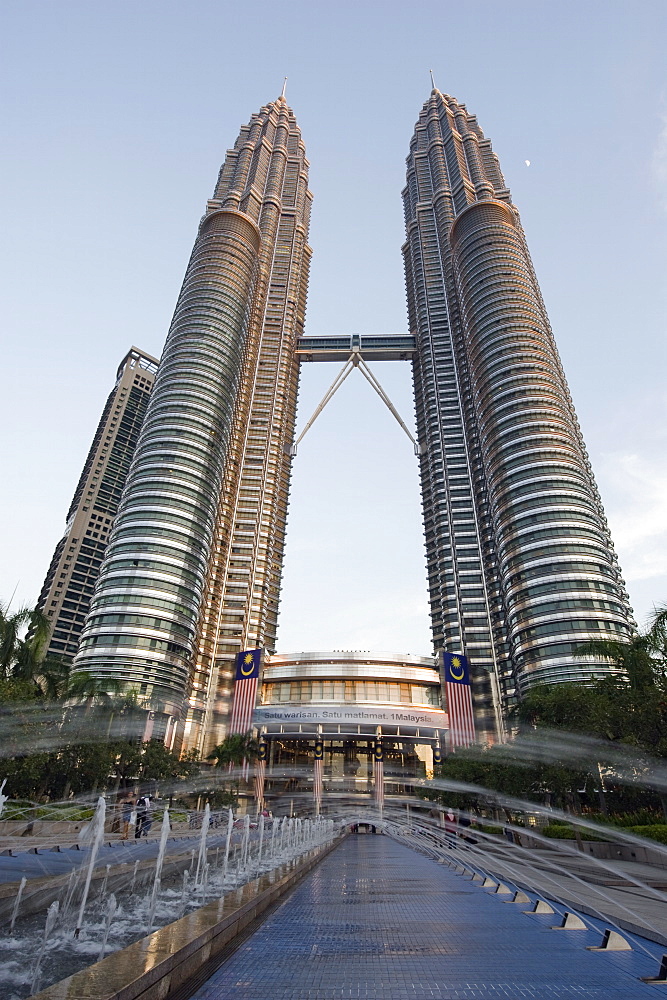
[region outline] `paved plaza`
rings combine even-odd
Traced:
[[[323,861],[193,996],[193,1000],[311,1000],[440,998],[448,1000],[595,998],[602,1000],[634,1000],[667,997],[667,987],[644,984],[638,977],[657,975],[662,946],[627,934],[634,951],[601,953],[587,951],[585,947],[599,945],[606,924],[587,918],[593,929],[573,931],[551,930],[560,915],[526,915],[520,905],[513,904],[384,836],[350,836]]]

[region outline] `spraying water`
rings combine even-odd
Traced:
[[[159,846],[149,910],[148,931],[152,931],[155,916],[155,912],[161,880],[161,876],[169,833],[170,832],[169,809],[165,808],[163,816]]]
[[[210,867],[208,863],[206,863],[203,868],[202,881],[202,885],[201,906],[205,905],[207,896],[209,875]]]
[[[130,893],[134,892],[136,881],[136,877],[139,864],[139,860],[136,860],[134,864],[131,882],[130,887]]]
[[[22,876],[12,911],[10,927],[10,933],[13,932],[15,923],[17,918],[22,897],[25,886],[27,881],[25,877]]]
[[[104,933],[98,958],[98,962],[104,958],[110,929],[112,922],[117,910],[117,904],[115,895],[111,894],[107,902],[105,925],[104,926]]]
[[[111,867],[110,863],[105,866],[105,874],[100,891],[100,896],[105,896],[107,889],[109,874]]]
[[[233,811],[230,807],[228,818],[227,833],[226,837],[224,857],[223,880],[227,877],[229,856],[232,834],[233,834],[234,818]]]
[[[104,798],[99,797],[95,813],[87,832],[87,837],[90,841],[90,854],[85,883],[74,935],[78,939],[83,922],[84,914],[89,892],[91,880],[98,852],[103,840],[106,814],[106,806]]]
[[[44,932],[40,948],[33,971],[31,986],[31,992],[36,993],[39,987],[39,983],[41,974],[41,965],[47,944],[58,917],[59,903],[56,901],[48,907]]]
[[[181,896],[179,910],[179,917],[183,917],[187,905],[189,885],[189,871],[187,868],[183,873]]]
[[[203,867],[206,862],[206,854],[207,850],[206,843],[208,831],[210,823],[210,804],[206,803],[202,820],[201,834],[197,864],[195,876],[195,885],[199,884],[200,872],[203,872]]]
[[[248,856],[248,850],[250,826],[250,818],[248,814],[244,817],[243,836],[241,855],[241,866],[246,868]]]
[[[258,849],[257,856],[257,868],[259,872],[259,870],[261,863],[264,834],[265,820],[264,815],[260,815],[259,824]]]
[[[73,868],[71,871],[65,892],[63,905],[60,911],[61,919],[66,919],[69,914],[76,886],[77,882],[77,869]]]

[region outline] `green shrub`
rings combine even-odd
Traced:
[[[607,815],[600,813],[596,813],[588,814],[587,818],[597,823],[625,827],[643,826],[664,825],[664,818],[660,812],[652,809],[644,808],[633,812],[623,813],[612,813]]]
[[[662,824],[640,825],[628,827],[625,828],[627,832],[651,840],[653,840],[662,844],[667,844],[667,824],[663,823]]]
[[[541,832],[543,836],[553,839],[576,840],[574,829],[570,826],[563,825],[560,823],[551,823],[544,827]],[[603,841],[604,838],[594,835],[586,831],[580,830],[582,841]]]

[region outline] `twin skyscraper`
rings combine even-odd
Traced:
[[[308,162],[294,114],[282,96],[252,116],[227,155],[197,235],[96,584],[75,662],[75,669],[133,690],[151,715],[152,734],[170,744],[208,752],[227,732],[236,654],[250,648],[275,649],[299,375],[299,343],[303,333],[310,260]],[[413,363],[428,578],[434,649],[468,655],[478,734],[497,739],[508,707],[534,683],[584,680],[610,666],[574,655],[588,638],[624,639],[634,625],[598,493],[519,220],[490,142],[462,104],[434,88],[420,115],[410,144],[404,200],[406,239],[403,249]]]

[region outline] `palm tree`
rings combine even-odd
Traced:
[[[229,772],[235,767],[239,768],[250,762],[258,759],[259,753],[259,742],[251,736],[251,731],[245,734],[234,734],[226,736],[224,740],[213,749],[206,759],[214,761],[216,766],[228,765]],[[236,802],[239,792],[239,778],[238,773],[234,779],[235,793],[231,792],[229,794]]]
[[[626,641],[599,639],[593,639],[584,643],[575,650],[575,656],[582,657],[598,656],[622,669],[629,681],[631,687],[637,690],[644,690],[654,685],[656,676],[661,670],[661,662],[652,655],[655,650],[653,638],[649,633],[638,633]]]
[[[70,667],[61,659],[45,656],[52,624],[39,608],[23,607],[13,614],[9,614],[9,606],[0,605],[0,676],[7,681],[23,681],[34,685],[38,694],[50,700],[59,699],[66,690]]]
[[[626,641],[594,639],[588,641],[575,650],[575,655],[579,657],[597,656],[607,660],[622,669],[630,683],[630,687],[638,691],[644,691],[655,686],[658,681],[664,681],[667,664],[667,605],[655,606],[653,613],[649,619],[645,631],[636,633]]]
[[[19,650],[23,641],[22,635],[29,626],[32,610],[26,607],[21,608],[11,616],[9,612],[9,605],[0,604],[0,670],[5,680],[13,676]]]
[[[71,675],[66,693],[68,700],[83,702],[90,708],[95,702],[107,705],[113,698],[121,693],[121,684],[115,679],[101,679],[92,677],[89,673],[78,671]]]
[[[659,605],[654,607],[654,611],[649,621],[649,628],[646,634],[649,640],[653,652],[658,655],[659,659],[658,673],[664,679],[667,663],[667,605]]]
[[[213,749],[206,759],[215,761],[217,766],[226,765],[240,767],[244,761],[252,761],[257,759],[259,755],[259,742],[251,736],[251,732],[244,734],[237,734],[229,735]]]

